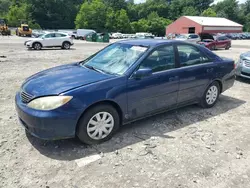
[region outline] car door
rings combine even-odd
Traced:
[[[48,33],[50,34],[46,34],[43,40],[43,46],[46,47],[51,47],[55,46],[55,33]]]
[[[62,45],[65,40],[66,35],[59,33],[55,33],[55,42],[56,46],[62,46]]]
[[[218,37],[217,39],[217,43],[216,47],[219,48],[224,48],[225,46],[224,47],[225,43],[224,38],[222,37]]]
[[[161,110],[165,108],[170,108],[176,105],[177,101],[177,96],[179,80],[178,76],[176,76],[176,72],[175,67],[176,67],[175,58],[175,51],[172,45],[157,47],[148,57],[144,59],[138,68],[138,70],[148,68],[152,69],[152,75],[139,79],[134,78],[133,75],[128,79],[128,112],[130,118],[133,119]]]
[[[200,98],[203,94],[204,90],[209,83],[212,78],[215,67],[214,63],[200,51],[200,49],[193,45],[185,44],[179,44],[181,45],[177,45],[178,55],[179,68],[176,70],[178,70],[177,75],[180,79],[178,96],[178,105],[182,105],[184,103],[192,102]]]

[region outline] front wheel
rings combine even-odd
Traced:
[[[37,42],[33,44],[33,48],[36,50],[41,50],[42,46],[40,43]]]
[[[66,50],[70,49],[71,45],[69,42],[64,42],[62,46],[62,49],[66,49]]]
[[[200,104],[203,108],[210,108],[214,106],[217,102],[220,94],[220,87],[218,82],[213,82],[206,90],[203,96],[202,97]]]
[[[115,108],[109,105],[98,105],[88,110],[79,121],[78,126],[76,133],[77,137],[84,143],[92,145],[93,144],[98,144],[108,140],[112,138],[113,134],[119,129],[120,121],[119,115]]]

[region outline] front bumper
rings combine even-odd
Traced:
[[[239,64],[236,69],[236,75],[242,77],[250,79],[250,67],[247,67],[242,64]]]
[[[32,46],[32,42],[25,42],[24,44],[27,48],[31,48]]]
[[[78,118],[78,114],[69,113],[66,111],[43,111],[35,110],[30,108],[25,104],[21,101],[20,93],[17,93],[16,96],[15,100],[16,104],[16,109],[20,122],[30,134],[41,139],[50,140],[57,140],[62,139],[71,138],[75,137],[75,132]]]

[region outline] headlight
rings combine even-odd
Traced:
[[[53,110],[62,106],[70,101],[73,97],[69,96],[50,96],[46,97],[43,97],[32,100],[29,104],[28,102],[28,107],[38,110],[42,110],[46,111]]]

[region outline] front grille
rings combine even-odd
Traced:
[[[32,100],[33,96],[23,91],[21,93],[21,98],[22,102],[27,103],[28,103]]]
[[[247,76],[249,76],[250,78],[250,73],[241,72],[243,73],[240,74]]]
[[[244,66],[249,67],[250,67],[250,61],[249,60],[245,60],[244,62]]]

